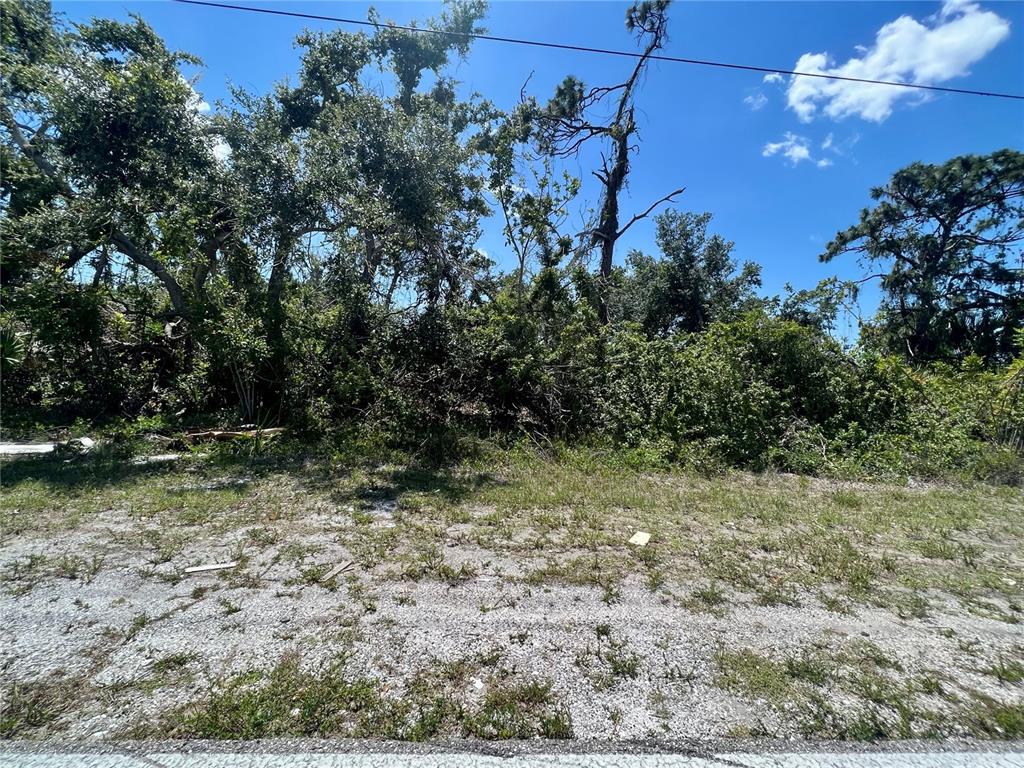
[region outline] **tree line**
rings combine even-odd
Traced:
[[[0,110],[0,265],[3,422],[7,431],[86,419],[153,417],[171,424],[231,420],[408,445],[451,444],[466,435],[523,435],[546,439],[611,441],[665,459],[816,470],[843,465],[948,469],[984,462],[1016,466],[1022,430],[1020,329],[1024,323],[1024,154],[1011,150],[906,167],[872,192],[874,204],[828,244],[821,259],[857,258],[882,289],[882,305],[850,350],[831,337],[841,310],[856,298],[858,283],[833,280],[779,297],[762,296],[758,264],[735,262],[732,243],[713,232],[712,215],[673,208],[683,188],[669,182],[663,197],[631,210],[624,195],[632,163],[641,161],[635,112],[649,58],[665,44],[669,22],[668,0],[637,1],[625,16],[640,55],[618,84],[590,85],[568,76],[548,99],[523,94],[514,110],[502,110],[483,97],[461,98],[450,74],[487,12],[483,0],[450,1],[421,35],[379,24],[372,33],[303,32],[298,79],[259,94],[235,86],[227,103],[207,111],[182,70],[202,64],[195,56],[171,50],[142,19],[67,24],[42,0],[18,0],[0,5],[4,77]],[[581,198],[581,182],[564,169],[589,146],[599,149],[599,198],[591,209]],[[498,215],[512,268],[503,272],[477,248],[483,220]],[[617,242],[632,226],[653,218],[658,253],[621,253]],[[570,211],[589,211],[583,226],[570,226]],[[927,438],[935,429],[957,440]]]

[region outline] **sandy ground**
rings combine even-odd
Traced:
[[[250,549],[244,567],[183,576],[190,564],[230,562],[251,537],[244,526],[216,534],[194,526],[180,552],[158,564],[136,530],[128,530],[123,508],[93,515],[72,531],[11,535],[0,545],[0,563],[24,562],[33,555],[98,552],[96,572],[70,579],[46,574],[25,588],[8,571],[0,601],[0,681],[6,694],[12,683],[57,679],[73,683],[76,702],[33,736],[82,740],[109,740],[199,697],[225,675],[272,666],[287,654],[298,655],[304,667],[314,668],[346,653],[352,673],[378,679],[386,692],[400,693],[407,679],[433,662],[485,658],[463,695],[469,702],[486,694],[489,670],[552,681],[554,694],[570,711],[575,738],[617,740],[656,737],[708,739],[757,730],[781,738],[794,733],[776,709],[723,690],[716,658],[721,651],[749,649],[781,659],[812,647],[828,652],[869,640],[908,673],[937,672],[950,685],[1021,706],[1022,688],[1003,684],[981,670],[992,659],[1016,657],[1022,641],[1022,626],[971,615],[952,603],[922,619],[901,619],[888,610],[864,608],[849,616],[831,613],[808,599],[801,607],[760,606],[740,595],[730,596],[730,608],[720,616],[690,609],[675,596],[687,590],[683,583],[672,593],[650,590],[638,576],[627,579],[610,605],[597,587],[551,583],[531,584],[515,578],[529,564],[511,562],[465,542],[459,523],[450,526],[444,553],[447,564],[474,563],[476,574],[454,586],[432,578],[396,579],[387,562],[365,571],[331,531],[346,512],[328,509],[275,524],[275,542]],[[346,568],[328,585],[295,583],[302,565],[284,556],[297,541],[317,551],[316,561]],[[601,625],[605,636],[637,660],[635,677],[609,675],[597,653]],[[160,660],[185,653],[188,659],[174,675],[156,674]],[[374,526],[389,527],[392,506],[377,504]]]

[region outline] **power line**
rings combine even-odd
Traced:
[[[385,24],[364,20],[213,2],[205,0],[172,0],[178,3],[201,6],[347,24],[389,28],[412,32],[435,34],[553,49],[593,53],[631,58],[640,58],[644,55],[638,52],[608,49],[482,34],[454,32],[389,23]],[[1001,98],[1017,100],[1024,100],[1024,95],[891,81],[876,80],[813,72],[805,72],[776,68],[679,57],[655,54],[651,54],[646,58],[660,61],[763,73],[817,78],[858,83],[890,86],[940,92]]]

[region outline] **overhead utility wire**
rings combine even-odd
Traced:
[[[435,34],[498,42],[633,58],[641,58],[643,54],[636,52],[540,41],[483,34],[454,32],[389,23],[380,23],[364,20],[213,2],[205,0],[172,0],[177,3],[306,19],[401,30],[410,32]],[[653,60],[764,73],[817,78],[858,83],[891,86],[931,91],[1019,100],[1024,100],[1024,95],[891,81],[885,81],[814,72],[803,72],[784,69],[687,58],[656,54],[651,54],[646,57]]]

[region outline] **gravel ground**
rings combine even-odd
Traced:
[[[227,675],[272,667],[285,656],[299,657],[304,668],[315,669],[344,654],[352,674],[378,679],[385,693],[399,695],[408,681],[431,664],[486,658],[460,696],[470,704],[488,694],[488,666],[525,679],[551,680],[553,696],[569,710],[576,739],[611,742],[655,738],[716,739],[758,731],[783,740],[799,735],[782,709],[723,688],[718,659],[723,652],[750,650],[770,658],[795,657],[809,649],[838,654],[851,645],[868,641],[906,675],[937,674],[948,687],[1021,707],[1022,689],[983,672],[996,659],[1017,658],[1023,640],[1021,626],[969,613],[944,595],[929,595],[936,609],[923,618],[900,618],[890,610],[862,607],[850,616],[829,611],[807,598],[799,607],[758,605],[743,594],[730,595],[728,610],[716,614],[696,610],[678,598],[686,589],[652,591],[637,574],[626,579],[612,601],[597,587],[521,580],[531,563],[486,551],[466,541],[464,522],[448,526],[444,559],[452,567],[473,562],[473,574],[453,584],[434,578],[396,579],[387,562],[366,570],[331,531],[348,520],[345,509],[320,506],[299,517],[276,521],[273,542],[249,548],[242,566],[183,577],[186,565],[232,561],[252,537],[248,526],[227,526],[217,532],[194,526],[178,552],[158,563],[144,534],[158,523],[136,520],[122,508],[98,512],[71,530],[24,533],[6,537],[0,546],[0,563],[7,567],[0,603],[0,683],[6,697],[14,684],[64,680],[75,693],[74,704],[28,735],[37,738],[95,742],[119,738],[169,711],[196,701]],[[86,575],[41,574],[27,586],[11,564],[64,553],[96,553],[96,566]],[[303,560],[287,553],[297,542],[334,570],[347,566],[331,583],[302,581]],[[631,671],[611,675],[606,667],[608,643],[636,663]],[[393,507],[386,503],[373,507],[375,529],[391,527]],[[160,673],[162,660],[182,659],[174,674]],[[948,710],[948,702],[935,696],[933,709]],[[832,704],[841,709],[849,704],[836,692]]]

